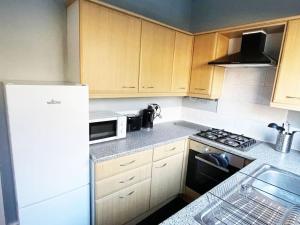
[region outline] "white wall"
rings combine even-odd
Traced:
[[[29,80],[52,81],[60,81],[64,80],[64,68],[66,47],[66,9],[64,0],[28,0],[24,1],[20,0],[0,0],[0,80]]]
[[[155,123],[165,122],[169,121],[180,120],[181,118],[181,113],[182,97],[159,97],[157,98],[139,98],[117,99],[110,99],[94,100],[90,100],[90,111],[105,110],[109,110],[121,113],[122,114],[130,114],[135,113],[133,114],[139,113],[140,110],[147,108],[147,104],[156,103],[160,105],[162,110],[161,114],[163,118],[156,118],[154,122]]]

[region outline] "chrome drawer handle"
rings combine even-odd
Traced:
[[[136,88],[135,86],[123,86],[122,88],[126,89],[125,88],[131,89]]]
[[[120,199],[123,199],[135,193],[135,191],[133,191],[131,192],[125,196],[119,196]]]
[[[179,87],[179,89],[183,90],[187,89],[184,87]]]
[[[119,183],[123,184],[133,180],[135,177],[134,175],[133,177],[132,177],[125,181],[120,181]]]
[[[169,151],[173,151],[176,150],[176,147],[174,147],[172,148],[167,150],[169,153]]]
[[[195,90],[205,90],[207,89],[199,88],[195,88]]]
[[[152,89],[155,87],[153,86],[149,86],[147,87],[143,86],[143,88]]]
[[[168,163],[165,163],[161,166],[157,167],[154,168],[162,168],[166,166],[167,166]]]
[[[296,99],[300,100],[300,97],[292,96],[286,96],[286,98],[291,99]]]
[[[135,161],[136,163],[136,160],[132,160],[132,161],[124,164],[120,164],[121,167],[127,166],[134,163]]]

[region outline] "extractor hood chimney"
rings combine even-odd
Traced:
[[[207,64],[214,65],[224,67],[273,67],[277,65],[277,61],[272,58],[264,53],[264,51],[266,40],[266,33],[263,31],[255,31],[253,32],[249,32],[243,33],[242,37],[242,41],[241,48],[240,52],[226,56],[210,62]]]

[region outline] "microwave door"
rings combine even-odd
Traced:
[[[106,121],[90,123],[90,141],[100,140],[103,139],[117,136],[117,120],[113,120],[109,121]]]

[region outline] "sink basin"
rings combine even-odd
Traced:
[[[250,174],[240,172],[220,186],[213,189],[206,194],[209,205],[201,212],[195,216],[195,220],[202,225],[230,224],[287,224],[283,221],[297,221],[294,223],[287,223],[300,225],[300,176],[266,164],[260,167]],[[270,220],[275,219],[271,223]]]
[[[251,174],[249,175],[257,179],[252,179],[249,184],[257,188],[266,194],[269,194],[269,197],[274,196],[285,201],[291,202],[295,204],[300,204],[300,176],[284,170],[279,169],[275,167],[268,165],[263,165]]]

